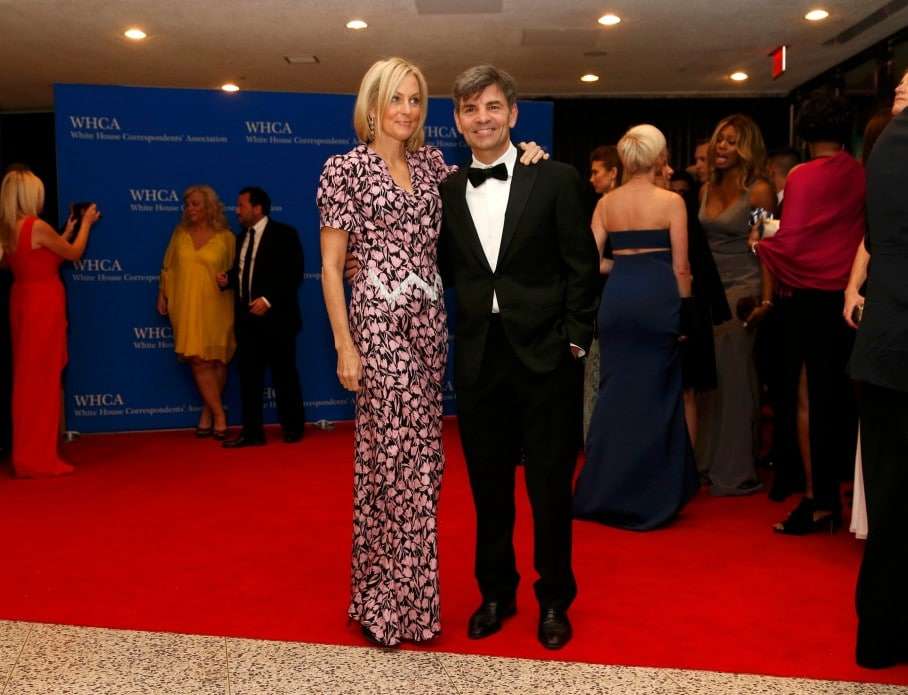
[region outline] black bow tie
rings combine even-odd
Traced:
[[[475,187],[482,185],[488,178],[495,178],[504,181],[508,180],[508,171],[504,161],[492,167],[482,168],[470,167],[468,171],[468,178],[471,184]]]

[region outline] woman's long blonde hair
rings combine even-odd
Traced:
[[[4,177],[0,189],[0,245],[6,250],[10,250],[18,219],[29,216],[36,216],[42,211],[44,203],[44,186],[40,179],[30,171],[23,169],[8,172]]]
[[[719,135],[723,129],[730,126],[735,129],[738,139],[736,145],[742,172],[741,183],[742,188],[748,188],[757,178],[765,175],[766,155],[766,149],[761,131],[757,125],[750,117],[740,114],[734,114],[721,120],[715,129],[709,142],[707,162],[708,160],[709,181],[714,184],[719,182],[721,175],[715,168],[716,146]]]
[[[183,199],[184,203],[187,201],[188,197],[194,193],[199,193],[203,199],[207,225],[216,231],[229,230],[229,225],[224,210],[224,205],[215,191],[210,185],[191,185],[183,192]],[[184,208],[180,224],[181,227],[186,228],[191,226],[185,207]]]

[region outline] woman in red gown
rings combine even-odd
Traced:
[[[77,260],[84,253],[91,227],[100,216],[94,204],[85,211],[76,231],[76,219],[70,218],[62,235],[37,217],[43,207],[44,187],[40,179],[29,171],[11,171],[4,177],[0,191],[0,241],[6,261],[13,272],[14,280],[10,297],[10,319],[13,361],[13,383],[12,406],[13,432],[12,463],[16,476],[25,478],[48,477],[69,473],[74,469],[60,458],[58,451],[61,392],[61,373],[67,359],[65,290],[59,275],[59,266],[65,260]]]

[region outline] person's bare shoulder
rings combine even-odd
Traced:
[[[675,210],[679,208],[685,208],[684,200],[679,194],[673,191],[665,189],[657,189],[655,199],[658,204],[668,210]]]
[[[759,178],[754,181],[751,187],[752,194],[759,195],[761,196],[771,194],[773,191],[772,185],[765,179]]]
[[[750,188],[750,201],[752,206],[757,207],[765,208],[769,210],[773,210],[775,206],[775,192],[770,182],[763,178],[759,178],[754,181]]]
[[[57,232],[47,223],[41,219],[37,219],[34,223],[32,229],[32,236],[39,241],[43,241],[51,235],[57,236]]]

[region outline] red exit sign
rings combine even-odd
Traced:
[[[772,51],[769,55],[772,59],[773,63],[772,68],[772,78],[775,79],[779,78],[787,70],[787,45],[782,45]]]

